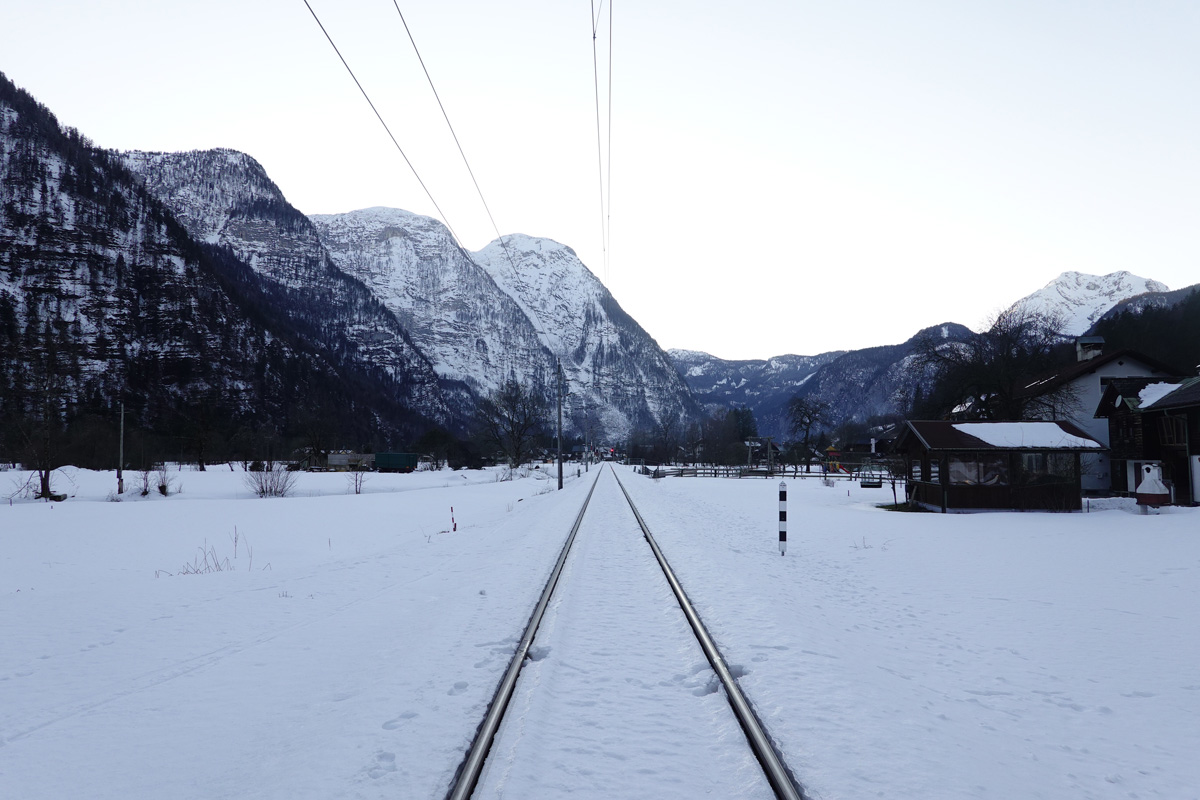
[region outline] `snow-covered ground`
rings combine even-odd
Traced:
[[[294,498],[261,500],[250,496],[237,472],[179,472],[180,495],[108,502],[114,475],[79,471],[57,485],[74,496],[59,505],[20,500],[0,506],[0,796],[26,798],[437,798],[444,795],[590,483],[588,474],[554,493],[547,474],[498,483],[494,471],[371,476],[361,496],[350,493],[343,474],[301,474]],[[1197,798],[1200,792],[1200,511],[1182,508],[1142,517],[1121,500],[1091,505],[1092,513],[940,515],[882,512],[891,490],[789,479],[789,551],[778,556],[776,524],[777,480],[649,479],[628,474],[625,483],[782,751],[814,798]],[[567,745],[538,769],[572,775],[580,797],[635,790],[638,774],[619,776],[627,761]],[[663,667],[648,650],[644,657],[622,652],[619,662],[648,693],[665,692],[664,704],[709,709],[704,668],[657,676]],[[631,572],[644,543],[604,505],[566,578],[586,585],[589,565],[613,561],[622,546],[600,536],[627,536]],[[581,728],[647,730],[658,701],[578,717]],[[641,743],[703,763],[678,785],[679,798],[704,794],[711,742]],[[484,784],[483,797],[516,797],[518,790],[560,795],[569,784],[525,772],[513,761],[508,783]],[[512,712],[531,737],[555,712],[532,692]],[[628,630],[665,641],[663,609],[647,609],[627,620]],[[204,564],[201,547],[230,571],[181,574]],[[535,665],[542,676],[566,654],[551,647]],[[623,602],[658,591],[651,587],[616,593]],[[564,629],[588,648],[586,630]],[[563,623],[584,618],[562,606]],[[19,473],[0,473],[0,490]]]

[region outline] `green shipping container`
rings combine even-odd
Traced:
[[[414,471],[418,464],[418,454],[412,453],[376,453],[375,458],[375,469],[380,472],[395,472],[408,473]]]

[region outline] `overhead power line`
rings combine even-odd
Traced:
[[[611,194],[613,66],[613,0],[608,0],[607,137],[602,132],[601,94],[599,84],[598,41],[605,0],[601,0],[598,9],[596,3],[592,0],[590,17],[593,39],[593,67],[598,175],[599,181],[602,261],[605,292],[603,303],[606,319],[601,331],[601,347],[607,349],[607,333],[612,320],[611,293],[608,287],[611,256]],[[613,331],[614,339],[619,340],[614,327]]]
[[[602,135],[597,41],[598,37],[600,16],[596,8],[595,0],[592,1],[593,67],[597,141],[597,147],[600,201],[602,257],[606,283],[608,278],[608,270],[609,220],[607,207],[610,199],[606,191],[604,140]],[[611,19],[612,4],[610,0],[609,37],[610,41],[609,60],[609,160],[611,166]],[[604,0],[600,0],[600,12],[602,12]]]
[[[431,202],[454,239],[461,244],[460,240],[451,225],[447,216],[442,210],[410,160],[400,145],[360,82],[308,1],[302,0],[341,61],[389,137]]]
[[[393,0],[394,5],[437,102],[485,210],[500,243],[503,251],[513,271],[515,277],[520,285],[520,275],[502,234],[500,232],[473,170],[470,165],[461,142],[454,129],[447,112],[434,83],[407,22],[398,4],[398,0]]]

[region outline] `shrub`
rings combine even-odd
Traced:
[[[248,489],[260,497],[288,497],[294,489],[297,482],[298,473],[287,469],[285,463],[269,461],[262,462],[262,469],[257,471],[252,470],[244,473],[244,482]]]

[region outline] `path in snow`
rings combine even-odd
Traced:
[[[713,674],[611,474],[603,474],[534,645],[474,796],[478,798],[575,796],[601,798],[710,796],[749,798],[773,796]]]

